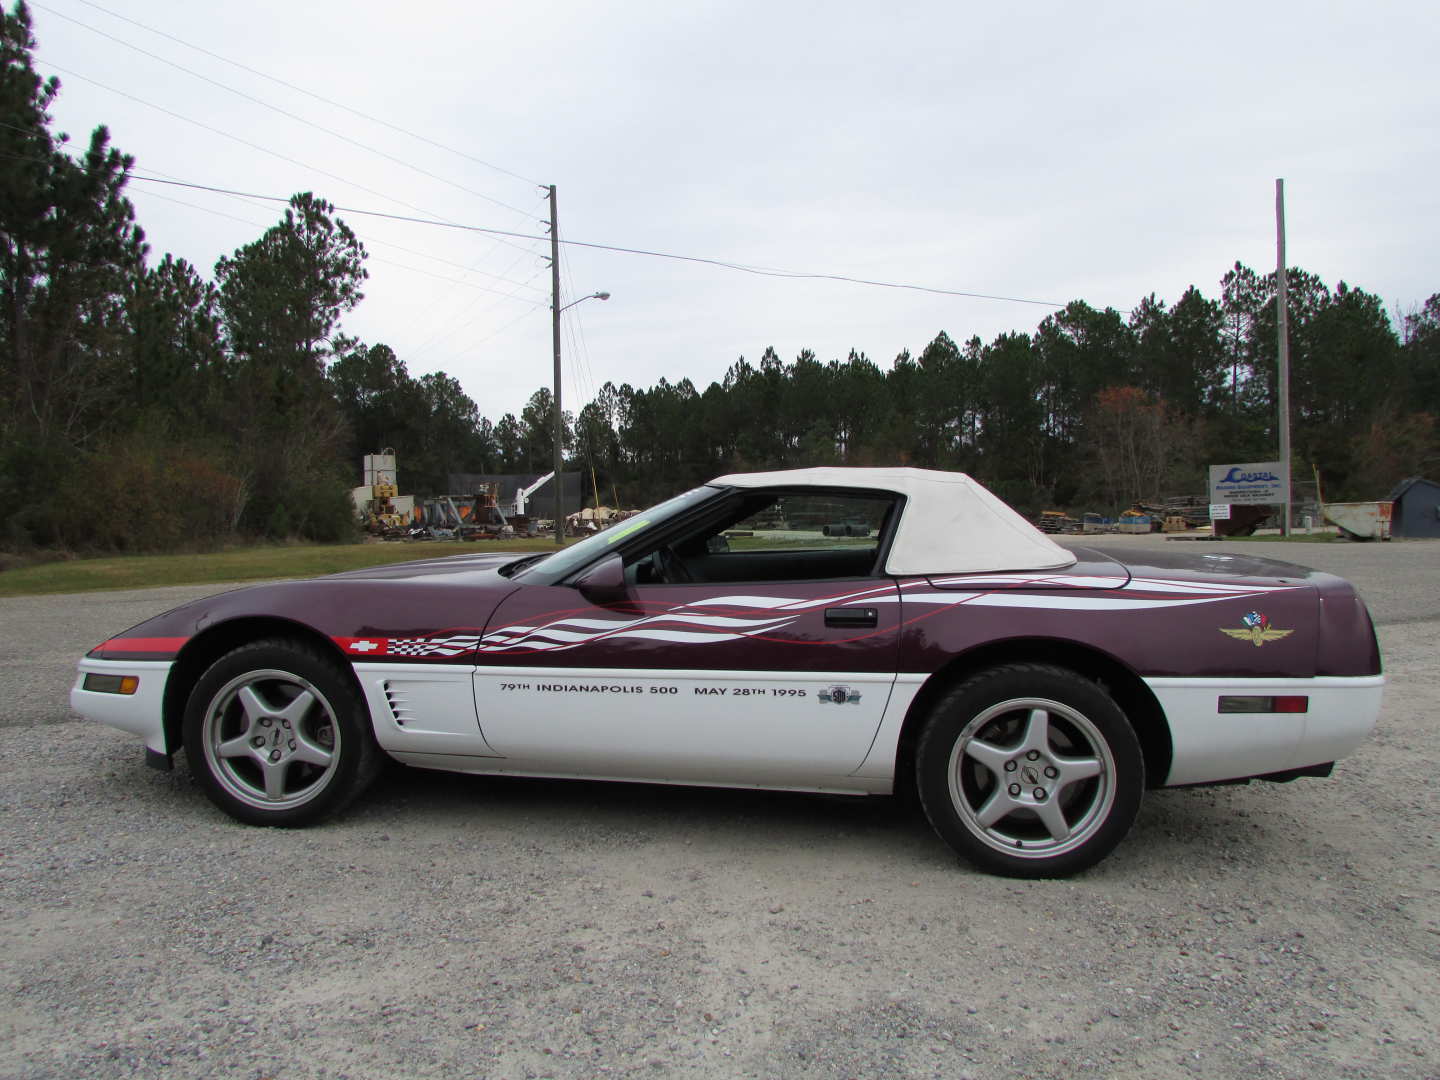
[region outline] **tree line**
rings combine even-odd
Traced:
[[[1173,305],[1147,295],[1127,316],[1076,300],[1044,319],[1033,333],[1004,333],[987,343],[975,336],[959,344],[943,331],[917,354],[903,352],[883,368],[861,353],[823,362],[808,350],[787,363],[767,349],[756,365],[741,359],[702,392],[687,380],[641,389],[608,386],[578,415],[576,455],[650,497],[724,470],[829,464],[874,465],[901,463],[970,472],[1018,508],[1119,511],[1139,499],[1206,492],[1208,463],[1275,459],[1277,447],[1275,278],[1237,264],[1224,274],[1214,300],[1192,287]],[[1289,273],[1293,476],[1306,476],[1317,467],[1329,497],[1381,497],[1400,478],[1440,467],[1440,294],[1403,318],[1399,335],[1379,298],[1342,282],[1332,289],[1313,275],[1294,268]]]
[[[451,472],[546,472],[552,457],[551,393],[539,388],[520,412],[489,420],[454,378],[440,372],[413,377],[393,348],[345,335],[341,321],[363,298],[365,247],[324,198],[301,192],[262,236],[217,261],[210,276],[171,254],[153,262],[125,189],[133,163],[99,127],[81,152],[52,130],[49,112],[60,84],[35,72],[30,16],[22,1],[0,17],[0,383],[7,406],[0,419],[0,545],[160,551],[245,537],[341,539],[355,528],[348,498],[361,454],[393,446],[399,455],[402,492],[445,494]],[[1203,491],[1208,462],[1272,459],[1275,445],[1275,278],[1235,264],[1212,299],[1193,287],[1172,304],[1148,295],[1128,315],[1075,300],[1028,332],[957,341],[942,331],[916,355],[906,351],[882,366],[861,352],[823,360],[808,350],[788,361],[766,348],[756,363],[739,357],[720,380],[700,389],[687,378],[643,387],[607,383],[581,410],[565,415],[565,455],[601,502],[641,505],[725,472],[831,464],[921,466],[969,471],[1019,508],[1118,509],[1138,498]],[[1378,496],[1402,476],[1436,470],[1440,460],[1440,294],[1394,321],[1373,294],[1296,270],[1289,272],[1295,474],[1319,467],[1329,496]]]

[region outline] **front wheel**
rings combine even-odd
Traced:
[[[298,641],[270,640],[241,646],[217,660],[198,681],[189,696],[184,721],[184,742],[190,767],[210,799],[230,816],[249,824],[291,826],[307,825],[338,812],[370,784],[382,763],[366,710],[352,681],[334,661]]]
[[[956,851],[983,869],[1008,876],[1031,878],[1067,876],[1092,866],[1118,845],[1134,823],[1144,786],[1144,763],[1138,741],[1123,712],[1099,685],[1067,669],[1041,664],[1017,664],[989,669],[966,680],[941,699],[922,734],[916,759],[919,796],[933,827]]]

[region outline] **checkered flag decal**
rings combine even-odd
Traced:
[[[398,656],[431,657],[431,656],[452,657],[474,650],[480,641],[478,635],[458,635],[450,637],[436,638],[392,639],[388,642],[388,656]]]

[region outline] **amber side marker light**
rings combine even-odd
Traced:
[[[1293,695],[1291,696],[1220,696],[1218,703],[1218,712],[1222,714],[1241,714],[1308,713],[1308,696]]]
[[[131,675],[114,675],[94,673],[86,673],[82,686],[86,691],[127,695],[133,695],[138,689],[140,677]]]

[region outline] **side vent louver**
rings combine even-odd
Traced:
[[[404,694],[395,684],[387,680],[383,684],[385,696],[390,710],[397,725],[403,727],[416,719],[407,699]]]

